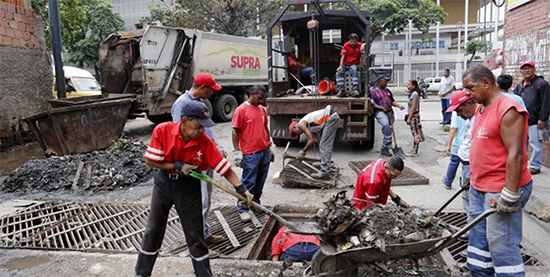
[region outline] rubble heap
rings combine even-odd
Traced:
[[[30,160],[18,168],[6,178],[0,187],[0,191],[7,192],[19,192],[42,191],[49,192],[68,189],[81,189],[94,192],[105,190],[112,190],[118,187],[132,186],[149,180],[153,175],[155,170],[145,164],[143,157],[146,147],[140,140],[121,138],[107,149],[83,154],[56,156],[43,159],[36,159]]]
[[[319,210],[316,216],[317,223],[324,229],[326,241],[336,246],[339,251],[353,248],[375,246],[382,248],[389,244],[413,242],[433,238],[438,238],[442,236],[444,228],[441,225],[441,220],[424,211],[419,208],[415,207],[406,208],[394,206],[385,206],[374,204],[363,210],[358,210],[354,208],[354,203],[345,197],[345,190],[333,196],[329,201],[324,203],[326,208]]]

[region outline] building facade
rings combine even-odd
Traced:
[[[157,4],[162,7],[167,8],[172,5],[172,0],[107,0],[112,3],[114,12],[120,14],[124,21],[125,27],[127,29],[134,29],[134,24],[138,23],[140,18],[144,16],[149,16],[150,12],[149,7],[153,4]]]

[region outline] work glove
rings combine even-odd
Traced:
[[[394,203],[398,206],[405,207],[403,208],[407,208],[409,207],[408,202],[407,204],[404,200],[403,201],[399,195],[395,195],[397,196],[393,198],[391,198]]]
[[[247,190],[245,186],[241,184],[240,186],[236,187],[237,192],[247,199],[247,201],[246,202],[241,200],[238,201],[238,206],[243,207],[251,207],[253,200],[254,196]]]
[[[275,155],[272,151],[271,148],[269,152],[270,152],[270,163],[273,163],[275,160]]]
[[[232,152],[233,158],[233,163],[238,167],[242,167],[243,159],[243,155],[241,151],[239,150],[233,150],[233,154]]]
[[[300,150],[296,158],[298,159],[296,160],[304,160],[306,155],[306,152],[302,150]]]
[[[521,207],[519,203],[519,200],[521,196],[521,192],[513,192],[504,186],[500,195],[493,205],[496,209],[498,213],[513,213],[521,210]]]
[[[188,164],[185,163],[180,161],[178,161],[174,164],[173,169],[180,173],[185,174],[183,175],[188,175],[189,171],[194,170],[198,168],[198,165]]]
[[[223,157],[226,158],[227,158],[227,152],[224,150],[220,150],[222,149],[219,150]]]

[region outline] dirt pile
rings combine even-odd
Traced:
[[[325,231],[325,240],[330,243],[336,246],[338,250],[344,250],[352,248],[375,246],[383,250],[387,244],[404,243],[418,241],[433,238],[441,237],[444,229],[441,225],[441,220],[434,217],[429,213],[422,210],[416,207],[406,208],[388,205],[384,206],[374,204],[363,210],[358,210],[354,208],[354,203],[345,197],[345,190],[335,195],[328,201],[324,203],[326,208],[319,210],[316,216],[317,222]]]
[[[84,190],[93,192],[107,190],[112,190],[118,187],[132,186],[149,180],[153,175],[155,170],[145,164],[143,156],[146,147],[140,140],[121,138],[108,149],[88,153],[62,156],[54,156],[44,159],[38,159],[30,160],[18,168],[6,178],[0,187],[0,191],[7,192],[20,192],[43,191],[49,192],[70,189]]]

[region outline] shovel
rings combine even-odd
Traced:
[[[289,222],[265,207],[257,203],[252,202],[252,207],[256,209],[260,210],[264,212],[286,226],[289,231],[299,234],[321,235],[325,233],[316,223],[304,222]],[[225,192],[234,196],[243,201],[247,201],[247,199],[237,192],[230,189],[225,186],[214,180],[210,176],[192,171],[190,171],[188,175],[203,181],[211,183]]]
[[[396,138],[395,134],[395,130],[393,120],[392,123],[392,133],[394,145],[394,147],[392,150],[394,155],[402,159],[405,159],[405,154],[402,148],[398,147]]]
[[[434,215],[434,216],[438,216],[454,199],[464,191],[468,189],[469,189],[470,185],[468,184],[467,184],[459,190],[445,203],[438,209]]]

